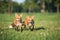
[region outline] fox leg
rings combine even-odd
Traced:
[[[34,29],[34,24],[32,23],[30,23],[29,28],[32,32]]]
[[[20,29],[21,33],[23,30],[23,28],[21,26]]]

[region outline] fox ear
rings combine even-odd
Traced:
[[[32,16],[32,19],[34,19],[34,16]]]
[[[27,19],[29,16],[26,16]]]
[[[29,18],[29,16],[26,17]]]
[[[23,14],[20,14],[20,16],[21,18]]]
[[[34,16],[31,16],[32,19],[34,19]]]

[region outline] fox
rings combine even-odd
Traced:
[[[15,28],[15,30],[18,30],[18,27],[19,25],[21,30],[22,28],[21,29],[22,25],[22,14],[15,14],[15,17],[12,24],[8,27],[11,28]]]
[[[25,29],[28,24],[30,30],[33,31],[34,27],[34,16],[27,16],[24,21],[23,24],[23,25]]]

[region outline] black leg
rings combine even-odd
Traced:
[[[23,29],[23,28],[21,27],[20,29],[22,33]]]

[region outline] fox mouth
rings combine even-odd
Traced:
[[[21,19],[17,19],[15,20],[19,20]]]

